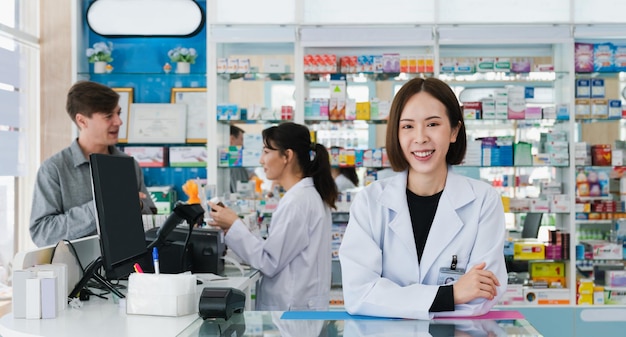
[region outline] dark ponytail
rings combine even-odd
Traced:
[[[262,134],[265,147],[272,149],[278,150],[282,153],[288,149],[293,150],[304,177],[312,177],[315,187],[323,201],[331,208],[336,208],[335,203],[338,196],[338,190],[331,173],[330,160],[329,153],[323,145],[311,142],[310,137],[310,133],[307,127],[296,123],[288,122],[265,129]]]
[[[337,201],[338,191],[337,186],[333,178],[331,173],[330,158],[327,149],[322,145],[318,143],[311,143],[315,149],[314,152],[316,153],[310,166],[312,171],[308,172],[305,172],[305,176],[312,176],[316,189],[324,201],[332,208],[336,208],[335,203]]]

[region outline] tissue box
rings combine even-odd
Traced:
[[[196,276],[189,274],[160,274],[134,273],[129,276],[128,291],[126,302],[126,314],[154,315],[159,316],[180,316],[187,315],[198,312],[198,295],[196,292]]]

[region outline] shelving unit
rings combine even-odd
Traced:
[[[604,286],[605,291],[609,286],[599,270],[609,265],[619,265],[623,270],[624,260],[622,244],[617,238],[616,225],[617,219],[626,217],[623,201],[621,186],[619,182],[621,167],[610,161],[602,163],[596,161],[601,155],[592,153],[592,162],[576,163],[577,200],[577,209],[575,227],[577,244],[601,244],[603,248],[593,249],[593,253],[585,250],[584,256],[578,256],[575,263],[578,268],[588,272],[588,278],[596,285]],[[610,69],[602,68],[603,62],[596,55],[592,55],[593,63],[584,63],[581,56],[583,49],[578,44],[589,44],[595,50],[598,45],[610,43],[616,46],[626,46],[626,37],[612,28],[595,29],[591,27],[577,26],[574,34],[576,59],[576,94],[576,142],[583,142],[590,146],[605,144],[611,147],[612,152],[616,151],[616,142],[624,139],[623,107],[625,102],[623,69]],[[617,63],[621,55],[614,46],[611,53],[606,55],[608,61]],[[582,85],[586,80],[590,82],[589,92],[585,93]],[[615,257],[619,251],[621,258]],[[618,104],[618,108],[609,108]],[[587,172],[594,172],[593,177]],[[582,146],[576,150],[581,151]]]
[[[207,42],[208,50],[208,86],[217,89],[209,92],[208,111],[216,112],[219,104],[236,104],[241,108],[250,109],[251,104],[269,112],[278,112],[278,119],[273,113],[271,118],[264,116],[263,120],[234,121],[209,119],[209,134],[215,135],[215,147],[209,147],[209,161],[207,165],[208,184],[216,185],[218,194],[228,191],[229,173],[227,168],[219,168],[217,161],[218,156],[217,147],[229,145],[229,138],[228,124],[232,122],[244,124],[258,134],[263,129],[263,125],[280,122],[280,107],[284,105],[294,106],[293,98],[283,96],[275,101],[272,94],[275,88],[287,85],[293,85],[294,79],[301,71],[294,61],[296,52],[296,37],[294,27],[269,27],[265,26],[249,27],[213,26]],[[249,74],[225,74],[221,68],[218,72],[218,62],[230,59],[249,59]],[[215,116],[214,112],[208,116]]]
[[[526,32],[512,27],[499,27],[495,29],[489,27],[459,26],[439,27],[438,52],[440,63],[445,64],[450,58],[504,58],[510,62],[531,61],[530,69],[516,70],[522,73],[502,72],[495,72],[468,74],[448,73],[438,74],[439,78],[446,80],[457,93],[462,103],[479,101],[492,95],[496,97],[493,91],[511,86],[531,88],[538,94],[532,98],[525,92],[526,106],[542,107],[540,108],[563,106],[567,107],[570,116],[573,109],[573,87],[571,83],[573,76],[573,66],[568,60],[572,59],[573,40],[565,27],[533,27]],[[499,182],[509,174],[507,185],[515,188],[494,184],[503,195],[514,198],[540,197],[541,192],[538,181],[561,183],[563,194],[571,196],[574,190],[570,180],[573,175],[572,159],[565,165],[546,164],[529,166],[523,165],[472,168],[483,180]],[[512,137],[513,143],[526,142],[531,144],[533,156],[540,152],[540,133],[560,130],[566,133],[570,152],[573,147],[573,118],[568,118],[519,120],[471,120],[466,118],[469,139],[481,137],[499,136]],[[568,212],[553,212],[546,215],[555,219],[555,229],[567,233],[573,233],[574,207],[572,198]],[[566,280],[564,287],[568,289],[570,305],[575,303],[575,267],[568,258],[564,259]],[[521,218],[525,212],[513,211],[507,214],[507,225],[514,224],[511,229],[520,229]],[[540,69],[537,64],[552,64],[554,68]],[[529,181],[523,186],[518,187],[517,179]],[[569,247],[569,256],[573,256],[573,247]],[[459,171],[469,169],[461,166]]]

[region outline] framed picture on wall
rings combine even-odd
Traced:
[[[171,88],[171,103],[184,103],[187,107],[186,143],[206,143],[207,139],[207,125],[208,121],[207,104],[207,88]]]
[[[115,91],[120,95],[119,104],[121,108],[120,119],[122,120],[122,124],[119,130],[118,137],[118,143],[126,143],[128,140],[128,115],[130,111],[131,105],[134,99],[133,95],[134,93],[133,88],[111,88]]]
[[[186,137],[187,106],[185,104],[149,103],[135,103],[131,105],[131,111],[129,117],[129,130],[128,143],[185,143]]]

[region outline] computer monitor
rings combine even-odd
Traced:
[[[138,184],[135,169],[135,163],[132,157],[98,154],[90,154],[93,193],[96,216],[97,229],[100,240],[103,266],[108,280],[118,279],[126,277],[133,272],[133,265],[142,260],[147,252],[139,196],[137,188]]]
[[[524,238],[537,238],[538,236],[539,229],[541,225],[542,213],[527,213],[524,220],[521,237]]]
[[[137,189],[138,184],[135,172],[135,163],[133,157],[99,154],[90,154],[90,161],[93,198],[95,209],[95,216],[100,245],[101,255],[87,266],[82,277],[68,296],[77,297],[91,278],[123,299],[123,294],[107,280],[117,280],[128,276],[133,270],[134,263],[145,262],[147,254],[139,197]],[[106,278],[98,273],[103,266]]]

